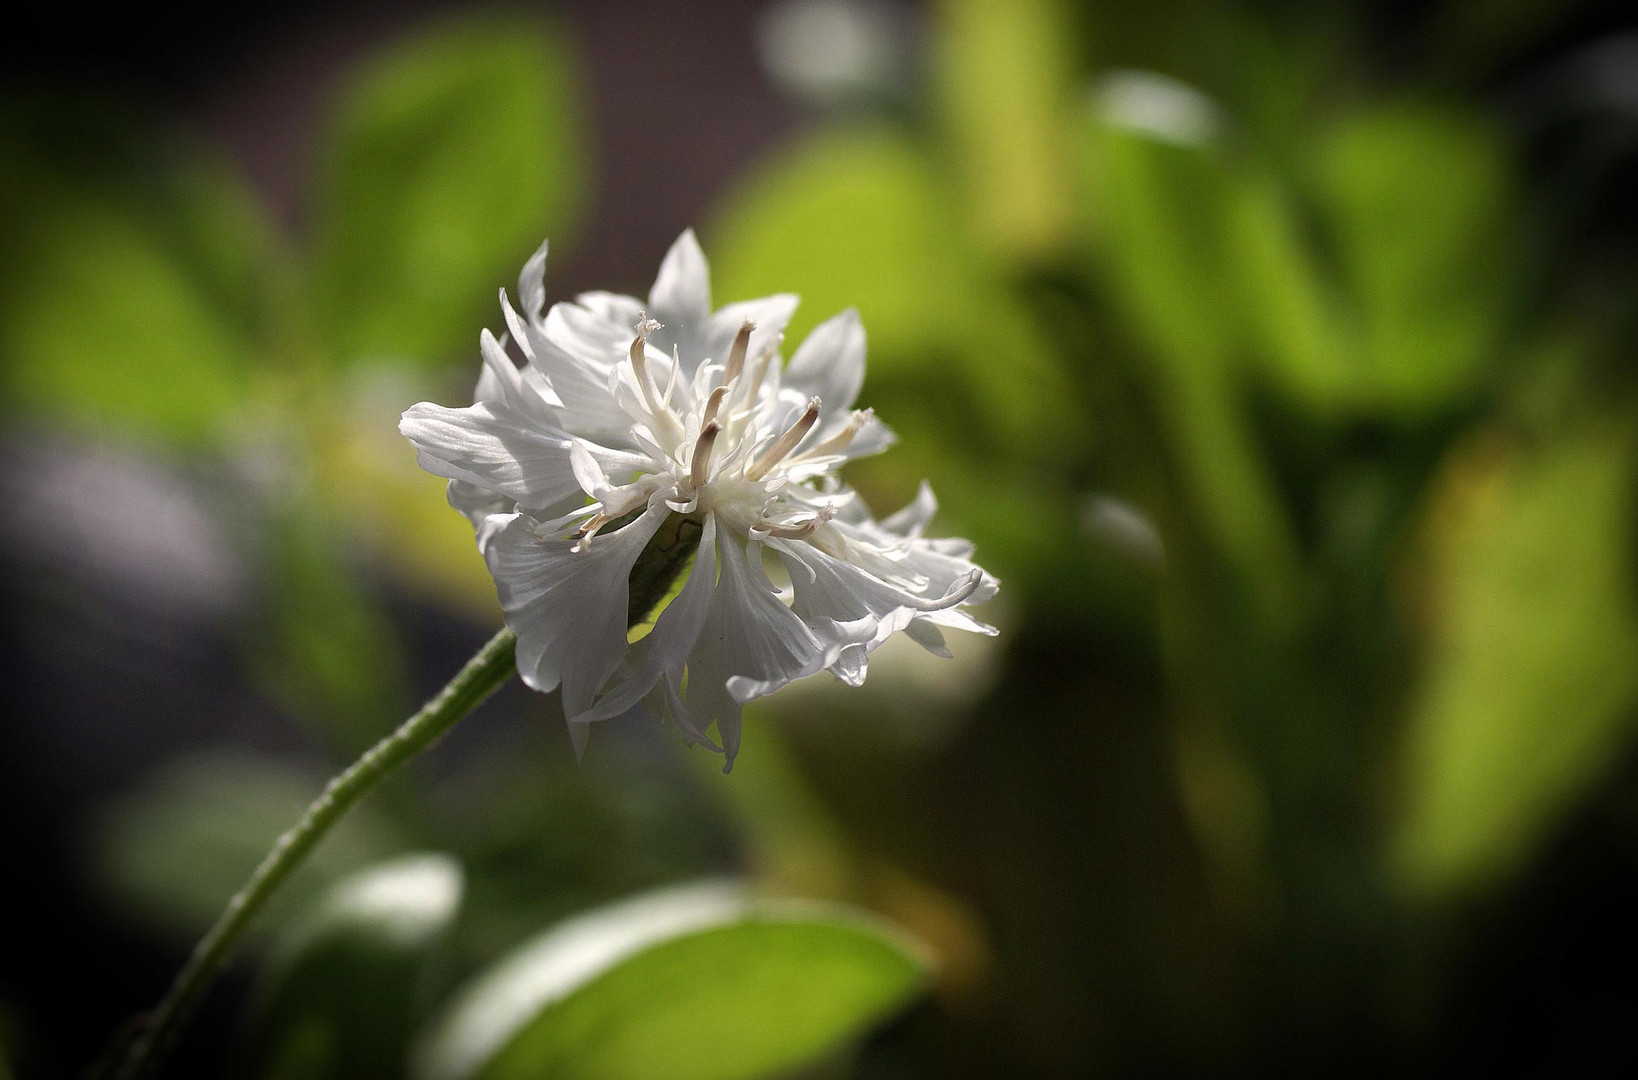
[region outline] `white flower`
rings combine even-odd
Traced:
[[[667,254],[646,305],[631,297],[595,291],[544,309],[545,245],[526,263],[518,284],[522,313],[500,296],[510,338],[528,361],[519,368],[489,330],[480,336],[484,366],[473,406],[457,410],[423,402],[405,412],[400,427],[428,471],[450,479],[449,501],[471,519],[517,645],[519,673],[537,691],[558,689],[579,751],[593,722],[637,711],[671,718],[694,741],[735,757],[742,704],[824,669],[855,686],[865,679],[867,654],[900,629],[931,651],[947,656],[940,627],[995,633],[963,609],[993,597],[998,583],[970,560],[970,544],[922,537],[936,505],[926,485],[912,504],[878,523],[835,473],[847,459],[884,450],[894,438],[869,410],[852,410],[864,373],[865,335],[856,313],[847,311],[818,326],[785,364],[778,348],[798,298],[782,294],[711,310],[707,264],[691,231],[683,234]],[[663,526],[699,529],[698,551],[687,581],[644,638],[628,646],[629,579],[636,561]],[[782,567],[789,586],[774,585],[767,565]]]

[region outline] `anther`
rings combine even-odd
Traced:
[[[697,490],[706,484],[709,464],[714,443],[721,429],[715,421],[705,424],[695,445],[691,461],[690,481],[693,487]]]
[[[711,393],[706,402],[702,418],[702,427],[712,424],[716,419],[721,405],[727,392],[726,386],[718,386]]]
[[[833,519],[838,511],[835,503],[826,503],[813,518],[796,525],[774,525],[767,528],[768,536],[784,539],[801,539],[807,537],[822,525]]]
[[[579,529],[577,542],[571,547],[571,551],[578,552],[586,550],[587,544],[611,518],[604,514],[598,513],[584,523]]]
[[[657,399],[656,389],[646,362],[646,342],[649,334],[662,325],[642,315],[635,327],[636,333],[628,353],[641,392],[650,412],[659,415],[663,407]]]
[[[762,478],[791,452],[817,421],[821,404],[819,397],[811,397],[803,414],[745,472],[746,478],[754,481]]]
[[[781,334],[773,344],[768,345],[762,350],[754,364],[749,378],[742,380],[742,385],[737,387],[734,395],[736,407],[741,404],[754,404],[762,384],[765,380],[779,344],[783,339]]]
[[[732,381],[740,375],[743,369],[747,353],[750,336],[755,329],[755,324],[750,320],[745,320],[739,329],[730,349],[723,378],[724,384]]]
[[[804,458],[822,457],[836,453],[847,446],[867,422],[873,418],[873,409],[866,408],[862,410],[855,410],[843,429],[812,448],[803,455]]]

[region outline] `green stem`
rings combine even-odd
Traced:
[[[274,892],[348,809],[406,762],[433,744],[516,672],[516,637],[509,628],[502,628],[431,701],[332,780],[293,827],[284,833],[197,946],[165,995],[118,1056],[112,1072],[116,1080],[138,1080],[153,1074],[201,997],[227,961],[235,944]],[[641,622],[662,599],[698,544],[698,524],[673,515],[649,544],[635,566],[629,582],[628,627]]]
[[[430,746],[515,673],[516,636],[504,627],[470,660],[436,697],[329,783],[294,826],[283,834],[196,947],[166,994],[132,1040],[114,1075],[122,1080],[151,1076],[199,999],[225,963],[235,943],[276,890],[334,824],[358,800],[415,755]]]

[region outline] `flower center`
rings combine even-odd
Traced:
[[[692,380],[682,377],[682,358],[674,348],[662,387],[657,366],[668,361],[650,354],[649,336],[661,326],[644,315],[639,318],[628,354],[629,370],[616,371],[613,385],[617,399],[634,422],[635,441],[647,448],[654,469],[627,489],[664,490],[655,486],[669,480],[674,510],[690,513],[710,507],[726,514],[735,525],[783,537],[805,536],[835,516],[835,506],[816,504],[817,493],[788,483],[820,476],[841,461],[840,453],[871,414],[856,412],[848,424],[806,452],[796,452],[820,419],[821,400],[813,396],[793,420],[784,421],[796,403],[768,383],[777,349],[777,342],[750,359],[750,341],[756,326],[748,320],[739,327],[722,366],[704,359]],[[796,465],[803,466],[800,477],[790,475]]]

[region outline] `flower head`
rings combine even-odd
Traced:
[[[519,673],[536,690],[560,689],[577,750],[594,722],[637,711],[671,718],[691,740],[735,757],[742,705],[797,679],[828,670],[852,686],[864,682],[868,653],[901,629],[931,651],[947,656],[940,627],[995,633],[964,610],[993,596],[998,583],[970,560],[970,544],[922,536],[936,506],[925,484],[912,504],[878,522],[836,474],[847,460],[887,449],[894,437],[870,410],[853,408],[864,377],[865,334],[855,311],[845,311],[816,328],[785,364],[779,349],[798,298],[783,294],[712,310],[706,261],[691,231],[683,234],[668,253],[646,302],[597,291],[544,310],[545,245],[526,263],[519,281],[521,312],[501,293],[508,336],[526,360],[520,367],[487,329],[480,338],[484,366],[473,405],[459,410],[421,402],[405,412],[399,429],[416,446],[421,467],[450,480],[449,501],[471,519],[517,645]],[[646,548],[688,531],[698,536],[696,558],[684,584],[644,638],[628,645],[626,623],[631,573]],[[770,564],[790,579],[783,589],[768,576]]]

